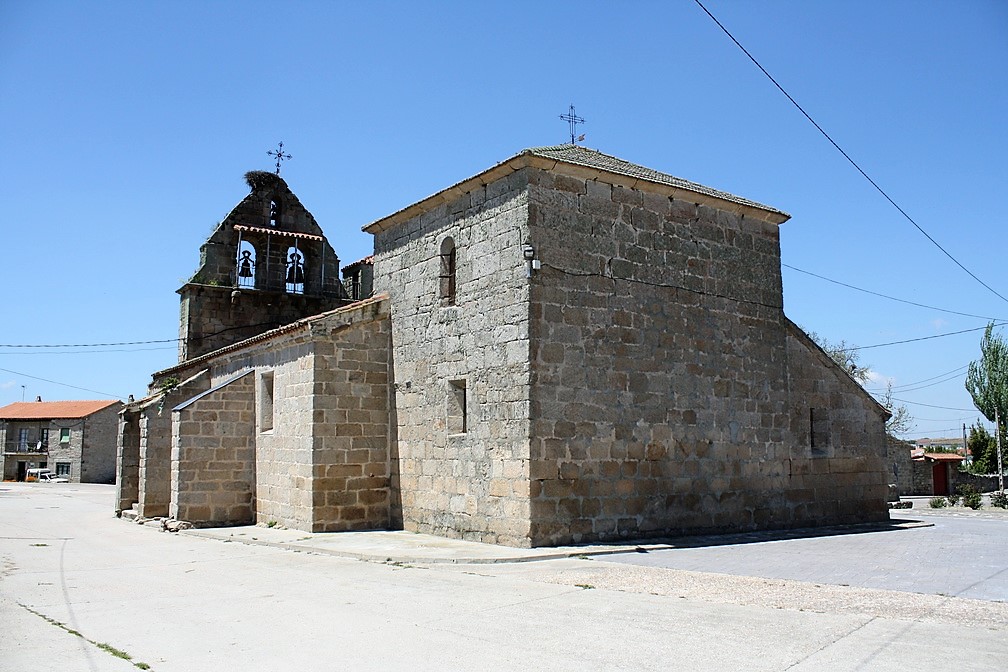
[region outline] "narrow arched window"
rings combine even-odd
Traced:
[[[453,238],[447,237],[441,241],[440,250],[440,288],[439,293],[442,303],[448,305],[454,305],[456,301],[456,277],[457,251]]]
[[[239,246],[236,262],[236,268],[237,286],[240,288],[255,288],[255,275],[256,253],[254,246],[247,241],[242,241]]]
[[[296,246],[292,246],[287,249],[286,266],[286,292],[296,294],[304,294],[305,273],[303,252]]]
[[[276,227],[280,222],[280,209],[279,204],[274,200],[270,200],[270,207],[269,222],[271,226]]]

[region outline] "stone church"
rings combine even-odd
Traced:
[[[256,172],[246,175],[250,191],[202,246],[199,269],[182,288],[179,362],[154,374],[149,395],[122,410],[119,438],[117,510],[147,517],[166,516],[202,526],[271,523],[312,532],[394,528],[521,547],[707,532],[799,527],[887,520],[886,411],[783,313],[778,227],[790,217],[780,210],[575,145],[532,148],[362,228],[374,236],[374,256],[343,267],[320,227],[278,174]]]

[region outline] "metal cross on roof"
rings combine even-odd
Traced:
[[[276,174],[280,176],[281,162],[292,158],[290,154],[283,152],[283,142],[281,141],[278,146],[278,150],[268,150],[267,154],[276,157]]]
[[[574,106],[572,103],[569,107],[569,113],[567,114],[560,115],[560,118],[565,121],[569,122],[570,130],[571,145],[576,144],[576,141],[584,141],[584,134],[576,138],[576,125],[585,123],[585,119],[576,115]]]

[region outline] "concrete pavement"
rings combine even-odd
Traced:
[[[1000,667],[1008,653],[1008,606],[998,602],[832,585],[825,600],[811,601],[822,589],[806,582],[717,574],[717,558],[702,572],[611,563],[606,556],[513,563],[388,562],[392,542],[379,535],[352,543],[373,545],[369,563],[306,548],[289,550],[271,543],[297,543],[297,532],[259,528],[227,531],[227,536],[249,534],[251,543],[230,543],[193,534],[169,534],[111,516],[112,489],[101,486],[0,484],[0,616],[17,634],[0,639],[0,670],[137,670],[93,643],[105,643],[155,670],[430,670],[486,668],[534,670],[651,669],[841,670],[988,669]],[[426,547],[429,557],[449,557],[415,534],[413,556]],[[915,535],[927,527],[864,536]],[[456,559],[471,559],[473,551],[451,546]],[[395,544],[409,543],[394,533]]]

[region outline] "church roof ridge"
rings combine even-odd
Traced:
[[[755,208],[789,218],[790,214],[773,207],[666,173],[590,148],[568,143],[566,144],[528,148],[523,152],[539,157],[595,169],[665,185],[689,191],[745,206]]]
[[[581,178],[600,173],[615,176],[619,183],[634,188],[639,182],[660,185],[676,198],[683,198],[679,194],[686,191],[700,202],[779,224],[789,219],[790,215],[782,210],[640,165],[580,145],[565,144],[529,148],[483,171],[456,183],[434,194],[362,227],[363,231],[374,234],[397,225],[415,216],[460,197],[467,192],[530,166],[556,171],[562,164]]]

